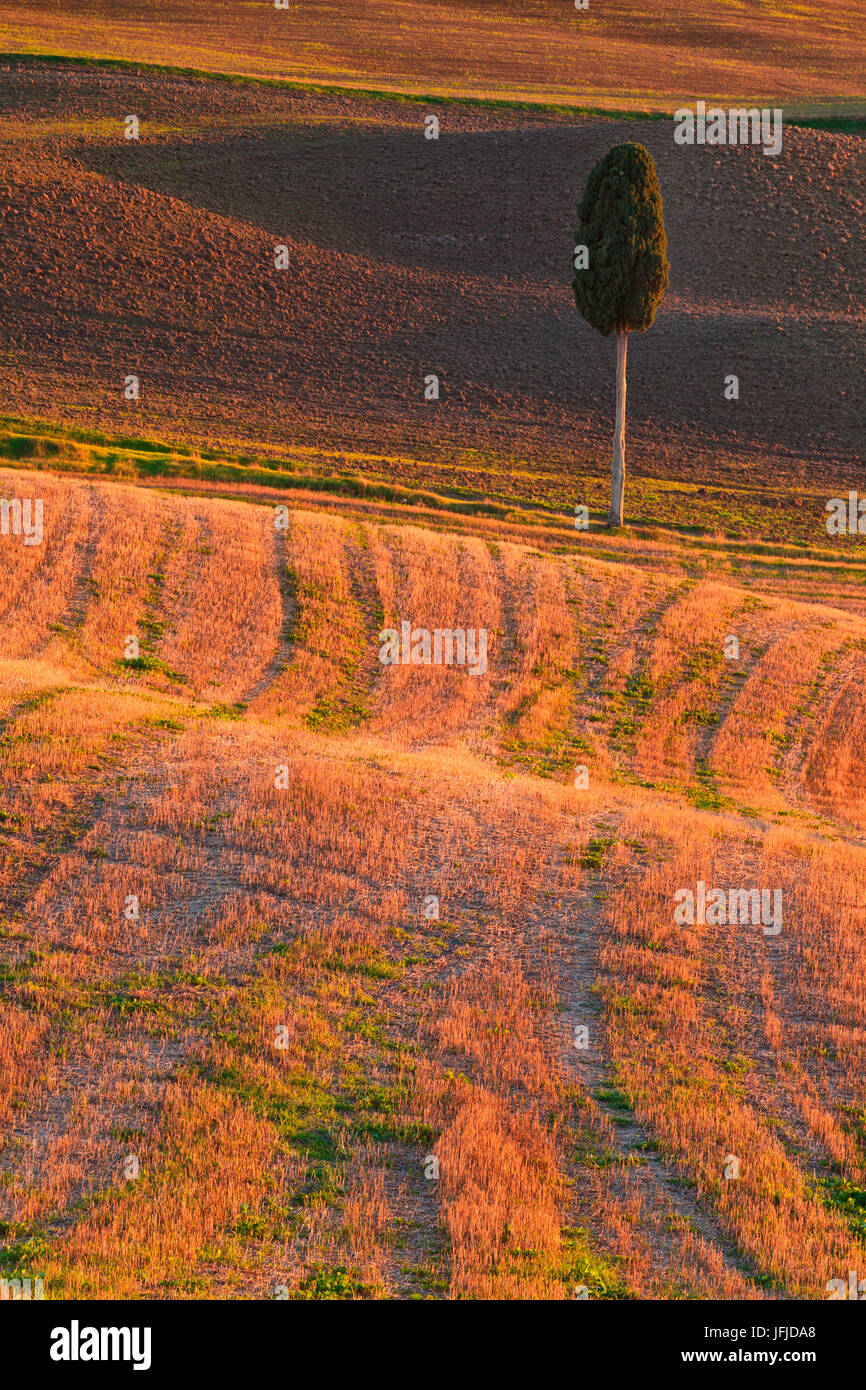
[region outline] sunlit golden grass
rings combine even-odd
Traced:
[[[529,558],[514,546],[503,546],[501,551],[508,587],[513,597],[514,620],[516,628],[516,673],[500,700],[504,717],[520,741],[538,745],[566,725],[571,709],[573,694],[573,675],[578,662],[574,619],[569,609],[566,572],[560,564],[535,557]]]
[[[280,13],[253,3],[245,6],[239,23],[237,5],[212,0],[203,23],[196,6],[176,0],[164,5],[154,27],[144,6],[133,6],[120,27],[108,24],[110,12],[103,4],[86,5],[80,0],[46,16],[37,6],[0,5],[0,39],[7,50],[107,57],[171,64],[177,67],[399,91],[524,101],[587,102],[601,108],[650,110],[665,109],[685,94],[682,85],[686,73],[712,99],[780,96],[807,110],[845,109],[862,101],[862,51],[855,0],[835,5],[832,17],[817,3],[746,8],[738,4],[676,4],[648,19],[645,11],[630,0],[582,14],[545,0],[528,11],[513,2],[495,7],[435,3],[415,22],[407,22],[405,10],[394,0],[376,0],[345,12],[308,0]]]
[[[865,957],[862,941],[862,800],[857,760],[862,619],[658,566],[543,552],[513,541],[293,508],[282,531],[272,507],[39,476],[47,507],[44,548],[0,538],[0,558],[14,599],[0,615],[0,1122],[0,1267],[45,1275],[51,1297],[570,1298],[762,1297],[770,1289],[813,1298],[863,1260]],[[676,925],[673,894],[698,884],[781,890],[785,913],[778,937],[751,925]],[[380,632],[407,620],[415,628],[486,628],[488,670],[379,662]],[[32,494],[33,475],[13,474],[3,484]],[[575,1024],[589,1025],[590,1049],[575,1048]],[[723,652],[730,634],[741,639],[736,662]],[[139,637],[140,659],[124,655],[128,635]],[[588,786],[572,778],[576,760],[588,765]]]
[[[821,1296],[826,1283],[862,1258],[862,1246],[843,1218],[823,1201],[817,1179],[793,1156],[797,1122],[789,1111],[791,1090],[814,1148],[848,1180],[862,1180],[858,1145],[839,1123],[847,1106],[862,1107],[862,1071],[851,1089],[836,1085],[833,1108],[822,1111],[817,1095],[808,1093],[805,1075],[786,1072],[784,1027],[774,1011],[773,977],[786,1010],[800,994],[804,977],[789,958],[804,937],[819,943],[832,928],[826,885],[802,914],[802,863],[812,852],[808,841],[789,834],[784,864],[773,853],[761,859],[756,881],[780,886],[793,924],[780,941],[762,936],[760,925],[730,923],[727,928],[674,924],[674,892],[703,878],[710,884],[753,884],[755,872],[743,859],[749,844],[735,824],[697,827],[681,812],[669,808],[663,818],[636,810],[622,826],[631,833],[649,834],[667,850],[663,862],[621,888],[604,911],[609,934],[600,956],[602,986],[609,1004],[609,1037],[620,1080],[640,1116],[651,1122],[664,1150],[693,1183],[741,1248],[779,1285],[806,1296]],[[761,1002],[757,1020],[778,1059],[767,1069],[744,1004],[756,995]],[[862,953],[858,934],[844,937],[858,960]],[[741,1165],[736,1179],[725,1174],[732,1155]],[[725,981],[725,993],[701,987],[717,978]],[[837,1001],[828,1010],[839,1018]]]

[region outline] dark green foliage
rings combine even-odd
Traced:
[[[654,163],[645,146],[630,142],[613,146],[590,173],[579,207],[575,244],[588,247],[588,268],[575,270],[573,284],[576,306],[585,319],[606,336],[615,330],[644,331],[650,326],[670,280],[661,194]]]

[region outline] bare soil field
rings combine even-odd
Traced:
[[[270,0],[160,0],[158,24],[149,0],[73,0],[38,6],[25,3],[0,3],[0,46],[2,50],[135,60],[243,74],[422,93],[591,104],[605,109],[668,110],[686,94],[725,100],[774,98],[796,112],[862,112],[866,90],[866,43],[859,0],[836,0],[835,4],[756,0],[676,0],[651,6],[631,0],[592,0],[582,13],[568,0],[435,0],[418,7],[401,0],[367,0],[342,6],[329,0],[297,0],[278,11]]]
[[[861,245],[866,159],[861,136],[788,127],[778,158],[754,148],[675,147],[670,122],[620,123],[452,106],[439,109],[440,139],[424,139],[425,107],[156,75],[6,63],[0,97],[0,235],[0,345],[5,413],[274,457],[302,447],[345,460],[375,456],[372,474],[439,488],[458,487],[575,505],[589,480],[607,473],[613,405],[613,347],[577,316],[569,284],[573,211],[588,170],[612,139],[640,139],[658,162],[673,279],[652,331],[633,340],[629,379],[629,458],[635,476],[755,489],[757,533],[763,511],[791,510],[783,489],[815,484],[829,496],[856,484],[862,465],[862,365],[857,354],[864,309]],[[123,118],[132,111],[140,120],[140,140],[123,139]],[[740,401],[724,400],[724,379],[732,371],[740,380]],[[141,381],[138,401],[125,400],[124,381],[132,373]],[[425,401],[425,377],[439,376],[440,400]],[[723,493],[709,512],[710,525],[724,525]],[[286,247],[288,268],[275,269],[277,246]]]

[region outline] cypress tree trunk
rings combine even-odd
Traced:
[[[617,374],[616,417],[612,471],[612,488],[611,507],[608,519],[608,526],[622,525],[625,475],[625,422],[626,400],[626,367],[628,330],[617,330]]]

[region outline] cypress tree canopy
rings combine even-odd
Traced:
[[[575,244],[588,247],[588,268],[575,270],[573,284],[576,306],[584,318],[606,337],[614,330],[645,331],[651,324],[669,282],[669,270],[661,193],[653,159],[644,145],[630,142],[613,146],[590,173],[579,207]]]

